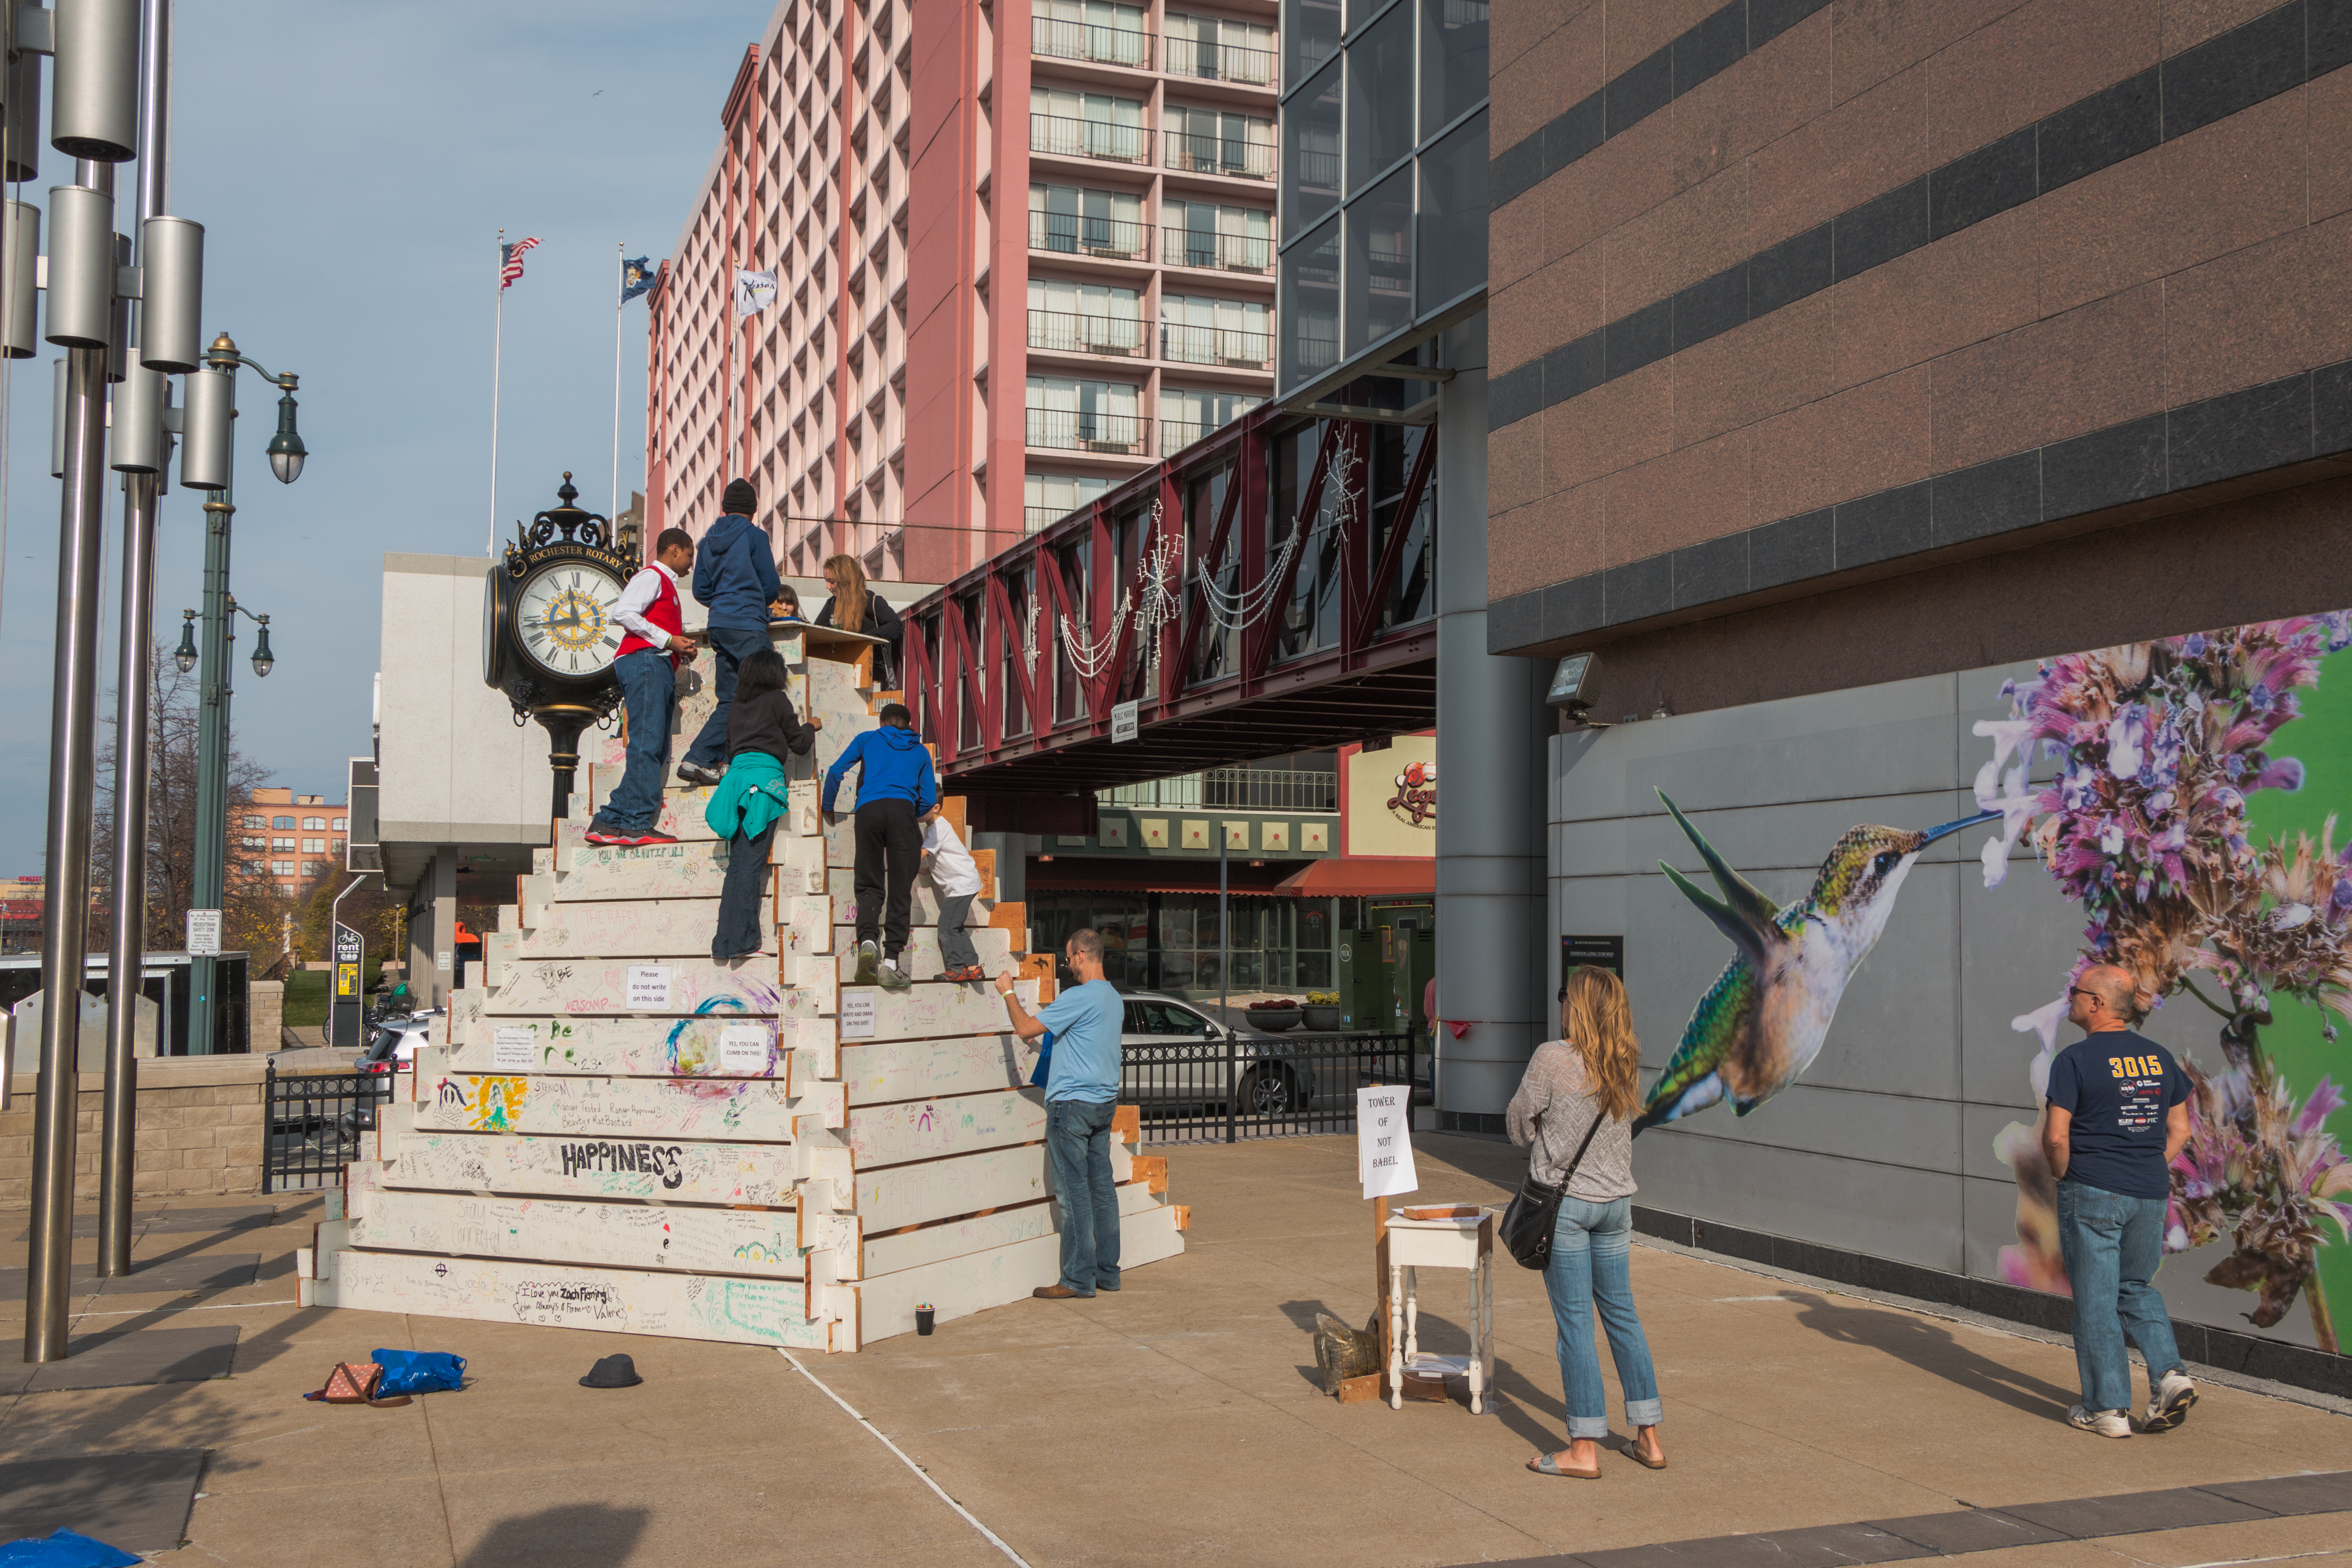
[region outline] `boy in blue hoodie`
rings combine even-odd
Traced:
[[[912,984],[900,963],[908,939],[911,893],[922,853],[922,833],[918,820],[939,802],[930,754],[913,730],[910,710],[896,701],[881,709],[879,728],[856,736],[825,773],[823,805],[825,812],[834,813],[839,786],[850,766],[861,767],[855,817],[855,887],[857,902],[858,962],[852,983],[903,992]],[[877,937],[887,946],[887,962],[878,962]]]
[[[716,707],[677,767],[677,777],[691,785],[718,784],[728,738],[729,716],[741,663],[753,654],[769,649],[770,606],[782,589],[766,533],[750,520],[757,504],[755,488],[745,479],[730,481],[722,495],[723,516],[704,534],[696,555],[692,589],[696,600],[708,608],[708,639],[715,652]]]

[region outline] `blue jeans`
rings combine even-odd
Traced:
[[[1108,1151],[1116,1102],[1067,1100],[1047,1103],[1046,1140],[1055,1194],[1061,1205],[1061,1284],[1082,1296],[1092,1297],[1097,1289],[1118,1290],[1120,1242],[1118,1204]]]
[[[758,953],[761,944],[761,910],[773,886],[770,865],[772,844],[778,825],[773,824],[754,837],[738,832],[730,841],[712,947],[712,962],[720,963]]]
[[[2160,1262],[2168,1201],[2117,1194],[2063,1178],[2056,1188],[2062,1254],[2074,1300],[2073,1329],[2084,1408],[2093,1412],[2131,1409],[2131,1385],[2126,1336],[2143,1352],[2152,1398],[2165,1373],[2183,1368],[2165,1304],[2151,1282]]]
[[[1606,1330],[1631,1426],[1657,1426],[1662,1420],[1662,1405],[1646,1341],[1635,1311],[1630,1282],[1631,1197],[1596,1203],[1563,1195],[1544,1279],[1559,1332],[1557,1344],[1570,1440],[1607,1436],[1606,1398],[1591,1319],[1595,1305]]]
[[[709,627],[707,637],[714,651],[716,706],[687,752],[684,761],[705,768],[715,768],[725,755],[729,716],[742,662],[753,654],[772,647],[766,628]]]
[[[654,829],[658,820],[673,712],[675,684],[668,656],[652,649],[640,649],[617,658],[614,668],[623,690],[627,718],[627,753],[623,780],[590,826],[597,830],[639,832]]]

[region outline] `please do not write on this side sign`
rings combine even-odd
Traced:
[[[669,965],[630,965],[626,973],[627,1004],[631,1011],[645,1010],[661,1011],[669,1009],[672,969]]]
[[[1363,1199],[1406,1194],[1417,1190],[1417,1178],[1410,1139],[1411,1116],[1410,1086],[1359,1088],[1357,1112],[1360,1174]]]

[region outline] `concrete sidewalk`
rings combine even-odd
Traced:
[[[702,1565],[725,1563],[1003,1563],[986,1530],[1028,1563],[1448,1564],[1503,1561],[2352,1468],[2352,1418],[2319,1405],[2214,1385],[2179,1433],[2112,1443],[2065,1427],[2074,1373],[2067,1347],[1645,1246],[1634,1254],[1635,1285],[1664,1388],[1671,1470],[1652,1474],[1611,1453],[1599,1484],[1540,1479],[1519,1466],[1562,1437],[1553,1331],[1538,1277],[1504,1263],[1496,1282],[1500,1409],[1475,1417],[1462,1405],[1336,1405],[1316,1387],[1308,1331],[1318,1308],[1360,1324],[1372,1302],[1369,1208],[1355,1196],[1353,1140],[1331,1137],[1170,1150],[1173,1196],[1193,1206],[1189,1253],[1132,1273],[1123,1292],[1077,1303],[1024,1302],[808,1366],[822,1389],[773,1351],[292,1307],[289,1251],[309,1236],[301,1223],[209,1237],[151,1230],[139,1256],[260,1251],[264,1265],[250,1287],[177,1299],[90,1295],[77,1331],[228,1320],[243,1329],[232,1379],[204,1384],[17,1395],[0,1407],[0,1460],[203,1447],[210,1451],[182,1557],[241,1564]],[[2352,1513],[2255,1517],[2243,1522],[1972,1552],[1981,1568],[2210,1563],[2296,1556],[2312,1563],[2352,1542]],[[472,1386],[391,1411],[302,1404],[331,1366],[384,1345],[467,1355]],[[1497,1200],[1520,1170],[1513,1151],[1477,1140],[1419,1138],[1423,1197]],[[1448,1279],[1423,1285],[1423,1346],[1459,1350],[1463,1312]],[[593,1359],[628,1351],[647,1381],[626,1392],[577,1387]],[[1659,1562],[1796,1560],[1778,1550],[1647,1554]],[[2137,1505],[2112,1511],[2135,1521],[2220,1517]],[[22,1303],[5,1302],[0,1332],[21,1332]]]

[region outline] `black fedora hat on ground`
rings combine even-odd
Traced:
[[[599,1359],[587,1375],[579,1380],[581,1386],[594,1388],[619,1388],[635,1385],[643,1381],[635,1369],[632,1358],[626,1354],[615,1354]]]

